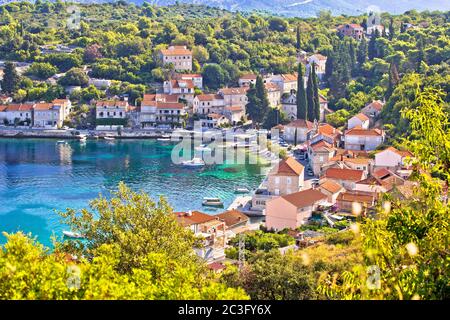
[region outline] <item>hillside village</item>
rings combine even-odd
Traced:
[[[105,99],[90,101],[91,112],[94,116],[95,126],[78,130],[87,133],[88,137],[120,137],[120,133],[126,131],[138,138],[144,132],[153,132],[158,136],[169,133],[178,128],[193,128],[196,123],[203,131],[218,134],[231,127],[237,135],[251,131],[260,125],[249,120],[249,91],[257,85],[258,78],[263,83],[265,96],[270,108],[284,115],[285,123],[278,122],[272,129],[281,130],[279,143],[287,152],[268,174],[259,188],[248,198],[234,208],[214,216],[197,211],[175,213],[178,221],[198,235],[204,237],[204,246],[199,254],[211,262],[212,268],[222,269],[217,263],[225,258],[225,249],[229,247],[229,240],[244,232],[257,229],[258,225],[251,225],[248,216],[261,216],[265,218],[264,227],[271,231],[296,230],[310,223],[315,216],[323,216],[325,223],[332,227],[342,219],[352,219],[371,214],[381,194],[391,192],[406,198],[413,185],[407,180],[411,172],[407,159],[414,156],[408,152],[391,147],[379,149],[385,142],[385,133],[379,120],[385,101],[375,100],[368,104],[357,114],[349,118],[345,126],[336,128],[326,122],[326,116],[334,112],[328,106],[327,98],[316,90],[319,100],[319,112],[315,118],[298,118],[297,90],[302,84],[306,91],[310,77],[316,77],[322,88],[326,70],[327,56],[298,50],[296,59],[306,74],[298,80],[298,73],[284,74],[265,74],[245,73],[240,76],[236,87],[224,87],[212,92],[204,92],[203,74],[192,72],[193,52],[187,46],[169,45],[158,53],[159,63],[172,69],[169,79],[160,84],[157,93],[146,93],[132,104],[126,95],[113,95]],[[74,106],[69,98],[54,100],[50,102],[33,102],[15,103],[12,97],[4,96],[0,111],[1,130],[12,129],[33,132],[71,132]],[[351,37],[359,41],[385,29],[382,25],[374,26],[366,30],[360,25],[348,24],[335,27],[340,37]],[[89,69],[86,65],[83,70],[89,84],[107,94],[113,80],[91,78]],[[59,52],[72,52],[69,47],[60,46],[53,49]],[[69,94],[81,88],[69,86],[64,89]],[[297,240],[304,239],[304,233],[294,235]]]

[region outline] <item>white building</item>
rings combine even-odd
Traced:
[[[160,59],[164,65],[171,64],[173,65],[175,70],[192,70],[192,52],[185,46],[171,46],[167,49],[160,50]]]
[[[281,101],[281,92],[279,88],[276,84],[272,83],[267,83],[266,82],[265,87],[267,91],[267,96],[271,107],[274,108],[278,107],[280,105]]]
[[[96,102],[96,118],[98,123],[102,122],[107,119],[127,119],[127,114],[129,110],[129,105],[127,101],[117,100],[102,100]]]
[[[200,119],[202,127],[215,128],[216,128],[229,124],[229,122],[228,118],[223,115],[215,113],[211,113],[207,115],[205,119]]]
[[[412,153],[408,151],[401,151],[393,147],[388,147],[388,148],[375,154],[375,166],[378,168],[382,167],[383,168],[393,169],[403,167],[405,164],[405,159],[409,157],[409,159],[413,157]]]
[[[284,139],[289,142],[293,143],[297,142],[297,144],[306,142],[313,136],[315,132],[314,123],[303,119],[298,119],[291,122],[284,127]]]
[[[368,129],[369,127],[370,121],[368,117],[364,114],[362,113],[360,113],[354,116],[349,119],[347,125],[348,129],[351,129],[359,127],[360,128],[364,129]]]
[[[368,151],[375,150],[378,146],[384,142],[385,135],[383,130],[377,129],[371,129],[353,128],[345,132],[344,140],[345,144],[345,149],[350,150],[361,150]]]
[[[326,67],[327,57],[321,54],[314,54],[308,58],[308,64],[307,71],[308,73],[313,64],[315,65],[315,71],[318,78],[322,81],[325,74]]]
[[[222,95],[216,94],[200,94],[202,95],[195,96],[193,100],[193,113],[201,115],[206,115],[212,113],[217,113],[221,114],[225,106],[225,101]]]
[[[159,125],[167,125],[175,127],[183,125],[184,120],[187,113],[184,104],[178,102],[178,95],[158,94],[145,94],[140,106],[138,118],[140,126],[143,128],[155,127]]]
[[[0,106],[0,117],[2,124],[6,122],[10,125],[22,123],[25,125],[32,125],[32,115],[34,104],[11,104],[4,106]]]
[[[46,128],[61,128],[65,119],[65,109],[63,105],[56,105],[52,103],[36,103],[33,110],[34,110],[33,123],[33,127]]]
[[[174,81],[175,80],[189,80],[193,82],[194,86],[200,89],[204,88],[203,87],[203,78],[201,74],[188,74],[178,73],[173,76]]]
[[[171,81],[166,81],[164,82],[163,89],[165,94],[174,95],[178,95],[178,99],[182,99],[186,101],[188,104],[192,105],[193,100],[194,96],[195,90],[194,91],[195,86],[192,80],[169,80]]]

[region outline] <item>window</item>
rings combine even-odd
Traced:
[[[278,184],[280,183],[280,178],[279,177],[275,177],[275,183]]]
[[[274,193],[276,194],[274,195],[279,195],[280,193],[279,189],[275,189]]]
[[[287,179],[287,184],[289,184],[289,186],[292,182],[292,180],[289,176]]]

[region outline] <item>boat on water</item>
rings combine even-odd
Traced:
[[[157,138],[157,141],[171,141],[171,136],[169,135],[162,135],[161,137]]]
[[[86,142],[87,138],[87,136],[85,135],[79,135],[81,136],[77,136],[79,137],[79,141],[82,142]]]
[[[218,207],[223,207],[224,204],[223,203],[220,198],[214,198],[204,197],[203,200],[202,204],[203,206]]]
[[[115,138],[110,136],[106,136],[105,135],[104,140],[111,141],[115,140]]]
[[[200,158],[195,157],[191,160],[183,161],[182,164],[183,166],[190,167],[201,167],[205,166],[205,162]]]
[[[207,146],[209,145],[205,144],[202,144],[195,148],[196,151],[206,152],[204,151],[209,152],[213,150]]]
[[[55,143],[58,144],[65,144],[68,142],[64,140],[59,140]]]
[[[235,187],[234,192],[234,193],[238,193],[242,194],[244,193],[248,193],[251,191],[247,188],[243,187]]]
[[[85,238],[80,234],[75,232],[64,230],[63,231],[63,235],[68,238],[79,239]]]

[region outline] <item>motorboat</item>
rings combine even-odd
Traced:
[[[162,135],[161,137],[157,138],[157,141],[171,141],[171,136],[169,135]]]
[[[243,187],[235,187],[234,192],[234,193],[238,193],[242,194],[244,193],[248,193],[251,191],[247,188]]]
[[[79,141],[82,142],[86,142],[87,138],[87,136],[85,135],[79,135],[78,138],[79,136]]]
[[[76,239],[80,239],[84,238],[83,235],[80,234],[75,232],[64,230],[62,231],[64,232],[62,232],[65,237],[70,238]]]
[[[105,135],[104,140],[111,141],[115,140],[115,138],[110,136],[106,136]]]
[[[196,151],[200,151],[204,152],[204,151],[208,152],[212,150],[207,144],[202,144],[195,148]]]
[[[203,200],[202,205],[204,206],[219,207],[223,207],[224,204],[223,203],[220,198],[214,198],[204,197]]]
[[[59,140],[55,143],[58,144],[65,144],[68,142],[64,140]]]
[[[205,166],[205,162],[200,158],[198,158],[194,157],[192,160],[182,161],[182,165],[188,167],[201,167]]]

